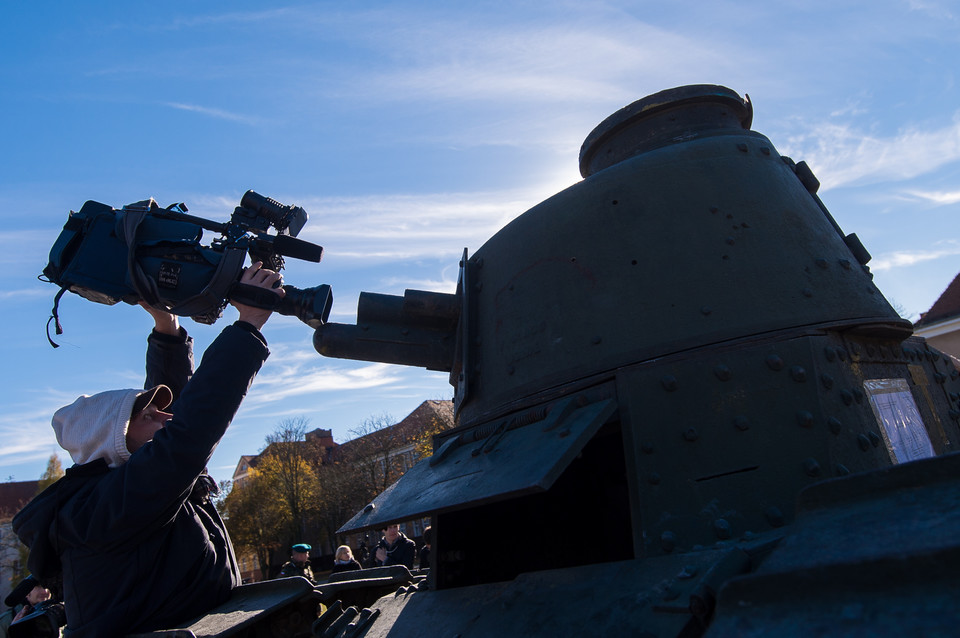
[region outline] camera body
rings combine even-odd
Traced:
[[[333,298],[327,285],[302,290],[286,285],[287,297],[278,303],[271,297],[258,296],[238,283],[247,255],[278,272],[284,266],[284,255],[319,263],[323,248],[295,238],[308,219],[302,207],[287,206],[248,190],[228,223],[217,223],[189,215],[183,203],[160,208],[152,198],[117,209],[89,200],[76,212],[72,211],[50,254],[43,276],[49,281],[92,301],[110,305],[123,301],[132,304],[142,300],[155,307],[208,324],[216,322],[230,298],[296,316],[315,329],[326,321]],[[206,245],[201,243],[205,228],[221,235]],[[277,231],[274,235],[268,232],[271,226]]]

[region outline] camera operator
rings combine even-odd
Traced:
[[[204,469],[269,352],[260,330],[272,311],[233,302],[239,313],[238,322],[226,327],[207,349],[194,375],[192,341],[174,315],[145,306],[156,324],[148,340],[146,390],[116,390],[79,398],[53,415],[53,425],[58,441],[76,462],[66,475],[23,508],[13,520],[13,529],[30,549],[28,567],[44,582],[62,573],[67,624],[65,636],[117,636],[160,629],[194,618],[228,599],[231,589],[241,583],[239,571],[226,528],[210,499],[218,487]],[[244,271],[240,282],[284,295],[278,274],[256,262]]]

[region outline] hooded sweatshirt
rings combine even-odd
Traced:
[[[184,335],[179,339],[153,333],[148,342],[148,386],[164,383],[172,388],[174,396],[183,388],[171,409],[175,417],[133,455],[119,448],[138,391],[127,390],[81,398],[70,410],[59,411],[53,422],[59,438],[80,464],[70,467],[65,477],[40,494],[15,516],[12,528],[30,549],[28,567],[44,582],[62,572],[67,625],[65,635],[107,637],[166,628],[199,615],[227,599],[232,588],[240,583],[236,561],[226,529],[208,496],[217,488],[203,470],[268,353],[263,336],[251,325],[241,322],[226,327],[208,348],[195,375],[189,380],[191,342]]]

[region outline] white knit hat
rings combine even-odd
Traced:
[[[148,390],[129,389],[108,391],[93,395],[85,395],[78,398],[73,403],[58,410],[53,417],[52,424],[59,444],[68,451],[76,464],[83,464],[103,457],[110,467],[119,467],[131,457],[126,445],[126,434],[135,404],[142,408],[152,402],[162,409],[166,408],[172,400],[172,393],[167,386],[159,385]]]

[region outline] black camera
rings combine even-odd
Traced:
[[[143,300],[152,306],[210,325],[217,320],[230,299],[297,317],[314,329],[326,322],[333,301],[330,287],[325,284],[305,289],[286,286],[283,300],[268,291],[238,283],[247,255],[275,271],[284,268],[284,256],[319,263],[324,248],[296,238],[307,220],[307,213],[299,206],[287,206],[251,191],[246,192],[227,223],[217,223],[187,214],[187,207],[182,203],[160,208],[153,198],[125,206],[119,210],[95,201],[87,201],[77,213],[72,211],[51,252],[40,279],[60,285],[51,320],[56,320],[60,297],[68,290],[95,302],[111,305],[121,301],[133,304]],[[201,243],[204,229],[221,234],[207,245]],[[268,232],[271,226],[277,231],[274,235]],[[57,323],[57,334],[63,332]]]
[[[60,638],[60,627],[66,625],[67,620],[63,604],[52,599],[41,602],[34,606],[31,612],[10,625],[8,632],[9,638]]]

